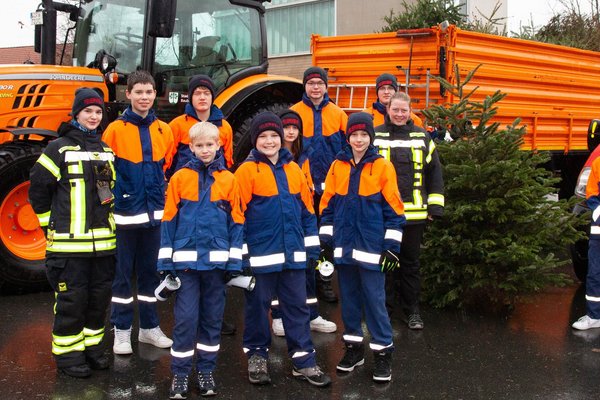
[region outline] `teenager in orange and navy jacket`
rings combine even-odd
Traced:
[[[374,130],[371,116],[362,112],[351,115],[346,129],[349,145],[339,154],[328,172],[324,193],[320,203],[321,217],[320,237],[322,245],[321,258],[334,262],[337,268],[344,328],[343,339],[346,346],[346,352],[336,369],[347,372],[364,363],[363,331],[361,324],[363,309],[367,326],[371,335],[370,349],[374,352],[375,362],[373,381],[382,382],[391,380],[391,354],[393,350],[392,329],[385,305],[385,270],[397,268],[403,229],[405,223],[404,208],[397,184],[396,174],[393,165],[378,154],[373,144]]]
[[[139,306],[140,329],[139,340],[163,348],[169,348],[172,342],[160,330],[154,290],[159,283],[156,265],[160,243],[160,225],[164,210],[166,183],[164,172],[170,166],[173,143],[172,131],[165,122],[158,120],[152,108],[156,94],[154,79],[147,71],[137,71],[129,75],[126,94],[131,104],[119,118],[109,125],[103,135],[103,140],[111,147],[115,154],[116,181],[115,190],[115,208],[114,215],[116,224],[117,254],[116,273],[113,286],[111,322],[115,327],[115,342],[112,349],[115,354],[132,354],[131,331],[134,313],[134,297],[131,279],[135,269],[137,278],[137,298]]]
[[[322,372],[316,364],[314,347],[310,336],[309,309],[306,303],[306,274],[307,260],[318,256],[319,244],[316,222],[310,191],[303,173],[288,150],[280,148],[284,130],[280,118],[272,112],[265,112],[258,115],[252,120],[250,132],[253,149],[247,159],[240,165],[235,174],[240,186],[242,205],[245,209],[244,250],[244,266],[250,266],[256,278],[256,285],[253,291],[246,292],[245,323],[243,347],[248,359],[248,376],[251,383],[264,384],[271,382],[267,367],[268,350],[271,342],[268,313],[272,297],[276,295],[279,300],[289,353],[292,360],[294,377],[305,379],[317,386],[324,386],[330,383],[329,377]]]
[[[376,127],[385,123],[385,117],[387,114],[387,107],[393,94],[398,91],[398,85],[396,77],[394,75],[387,73],[382,73],[376,80],[376,87],[377,101],[363,111],[373,116],[373,125]],[[420,117],[419,117],[411,111],[410,118],[416,126],[423,128],[423,122]]]
[[[187,162],[193,158],[193,155],[189,148],[189,138],[188,133],[190,128],[195,124],[202,121],[208,121],[219,128],[220,136],[221,152],[223,153],[227,168],[230,168],[233,164],[233,133],[231,125],[225,120],[222,112],[217,106],[213,104],[215,95],[214,84],[212,80],[206,75],[197,75],[190,78],[188,89],[188,103],[186,104],[184,114],[173,119],[169,124],[173,133],[175,144],[173,151],[173,164],[168,172],[169,176],[184,166]]]
[[[244,217],[241,209],[239,186],[233,174],[226,169],[223,157],[219,152],[219,129],[209,122],[199,122],[189,130],[190,147],[194,156],[186,165],[172,176],[168,188],[164,215],[161,227],[161,246],[158,259],[158,270],[169,272],[180,279],[181,287],[176,292],[174,311],[175,322],[171,352],[172,360],[171,367],[174,378],[173,390],[179,381],[185,381],[192,370],[193,356],[197,354],[196,369],[202,383],[201,394],[216,393],[212,372],[215,368],[220,342],[220,333],[225,305],[226,278],[240,273],[242,265],[242,250]]]
[[[318,205],[323,192],[325,179],[327,172],[337,153],[342,149],[345,142],[344,131],[348,118],[345,112],[331,101],[327,93],[327,85],[328,79],[326,71],[318,67],[311,67],[304,71],[303,82],[305,91],[301,101],[293,105],[291,109],[300,115],[303,123],[303,131],[304,147],[307,151],[310,162],[311,175],[315,186],[314,204]],[[332,288],[330,281],[325,281],[316,276],[317,295],[324,301],[334,303],[338,300]]]
[[[301,118],[299,114],[291,110],[287,109],[282,111],[279,115],[282,121],[283,129],[283,147],[289,150],[293,156],[294,160],[301,168],[306,178],[311,192],[314,192],[314,186],[310,172],[310,164],[307,153],[303,147],[302,133],[303,131]],[[319,315],[315,278],[316,272],[316,259],[310,259],[307,264],[306,274],[307,304],[310,310],[310,324],[311,330],[324,333],[332,333],[336,331],[337,327],[335,323],[325,319]],[[272,317],[273,321],[272,325],[273,333],[277,336],[285,336],[281,314],[278,307],[278,300],[275,298],[272,302]]]

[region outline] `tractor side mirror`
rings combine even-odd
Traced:
[[[148,17],[149,24],[148,35],[152,37],[171,37],[173,34],[175,23],[176,10],[177,0],[151,0],[149,6],[149,19]]]

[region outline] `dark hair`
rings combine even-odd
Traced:
[[[296,162],[299,158],[303,150],[303,133],[302,120],[299,114],[294,111],[289,109],[285,109],[279,113],[279,117],[281,118],[283,127],[290,126],[296,126],[299,132],[297,137],[294,141],[291,146],[291,152]],[[282,146],[283,148],[283,141]]]
[[[127,91],[131,91],[135,85],[139,83],[146,84],[151,84],[154,90],[156,88],[156,84],[154,79],[150,73],[144,70],[137,70],[128,75],[127,81]]]

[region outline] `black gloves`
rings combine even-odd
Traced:
[[[381,255],[379,262],[382,272],[390,272],[394,270],[399,267],[399,254],[390,250],[385,250]]]

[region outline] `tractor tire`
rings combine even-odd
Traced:
[[[240,116],[233,122],[234,138],[233,137],[234,145],[234,169],[245,160],[252,148],[250,137],[250,128],[252,119],[260,113],[267,111],[271,111],[277,114],[285,109],[289,108],[293,103],[282,101],[266,105],[264,103],[252,102],[245,106],[243,109],[235,113]]]
[[[30,170],[44,149],[45,142],[13,141],[0,144],[0,213],[0,292],[7,294],[16,294],[42,290],[49,288],[45,272],[45,254],[46,240],[38,220],[29,203],[28,196]]]

